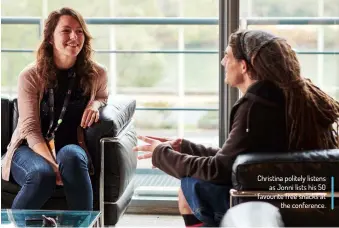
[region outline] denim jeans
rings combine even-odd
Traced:
[[[11,173],[13,178],[21,187],[12,205],[12,209],[40,209],[51,196],[55,190],[56,186],[56,176],[50,164],[41,156],[36,153],[26,145],[21,145],[16,151],[13,156],[11,167]],[[66,197],[69,210],[93,210],[93,191],[87,165],[88,160],[85,151],[78,145],[71,144],[63,147],[58,151],[56,157],[63,183],[63,187]]]
[[[221,221],[223,217],[227,211],[230,207],[230,196],[229,191],[231,188],[231,186],[223,185],[219,185],[206,181],[195,178],[190,177],[186,177],[181,180],[181,188],[186,200],[194,214],[200,221],[204,223],[204,227],[219,227]]]

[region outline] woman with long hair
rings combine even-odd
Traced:
[[[106,104],[108,96],[107,85],[107,76],[105,68],[96,63],[92,58],[91,36],[83,18],[78,12],[70,8],[62,8],[62,9],[51,12],[46,21],[42,41],[37,51],[37,57],[35,62],[27,66],[20,74],[18,81],[18,101],[19,117],[18,124],[14,132],[6,154],[2,168],[3,179],[8,181],[11,176],[21,188],[12,205],[12,209],[40,209],[53,193],[57,185],[63,185],[68,205],[70,210],[93,210],[93,195],[90,175],[93,171],[90,154],[89,154],[83,141],[83,130],[99,120],[99,108]]]

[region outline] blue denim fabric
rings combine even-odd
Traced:
[[[13,178],[21,187],[21,189],[14,200],[12,205],[12,209],[40,209],[53,193],[56,187],[56,177],[52,168],[44,158],[33,151],[27,145],[21,145],[13,155],[11,170],[11,174]],[[68,205],[70,210],[93,210],[93,194],[92,187],[87,165],[87,157],[85,152],[80,146],[71,144],[63,147],[57,152],[57,162],[59,166],[60,173],[62,177],[63,185]]]
[[[223,217],[230,206],[230,196],[229,191],[231,188],[231,186],[219,185],[197,179],[195,178],[187,177],[182,179],[181,180],[181,188],[186,199],[190,207],[194,214],[200,221],[204,223],[204,226],[218,227]]]

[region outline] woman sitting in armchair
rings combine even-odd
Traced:
[[[12,205],[12,209],[40,209],[51,196],[57,185],[63,185],[68,205],[70,210],[93,210],[93,192],[89,173],[93,171],[90,157],[83,140],[83,130],[99,120],[99,108],[105,105],[108,97],[107,82],[107,76],[105,68],[96,63],[92,59],[91,37],[83,18],[78,12],[69,8],[63,8],[56,11],[51,12],[47,19],[44,29],[44,37],[37,51],[37,57],[35,63],[28,65],[20,74],[18,81],[18,98],[19,120],[3,161],[2,172],[3,179],[8,181],[10,176],[22,187]]]

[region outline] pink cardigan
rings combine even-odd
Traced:
[[[22,72],[20,73],[18,83],[18,105],[19,117],[18,124],[13,134],[10,142],[7,148],[7,151],[3,160],[2,161],[2,178],[7,181],[9,180],[11,163],[13,155],[16,150],[21,144],[24,139],[26,139],[30,148],[32,148],[36,144],[45,142],[41,131],[40,120],[40,104],[43,94],[43,89],[40,85],[35,63],[33,63],[24,68]],[[95,67],[98,73],[98,76],[93,85],[88,106],[94,105],[98,107],[105,105],[108,97],[107,78],[107,70],[102,66],[95,64]]]

